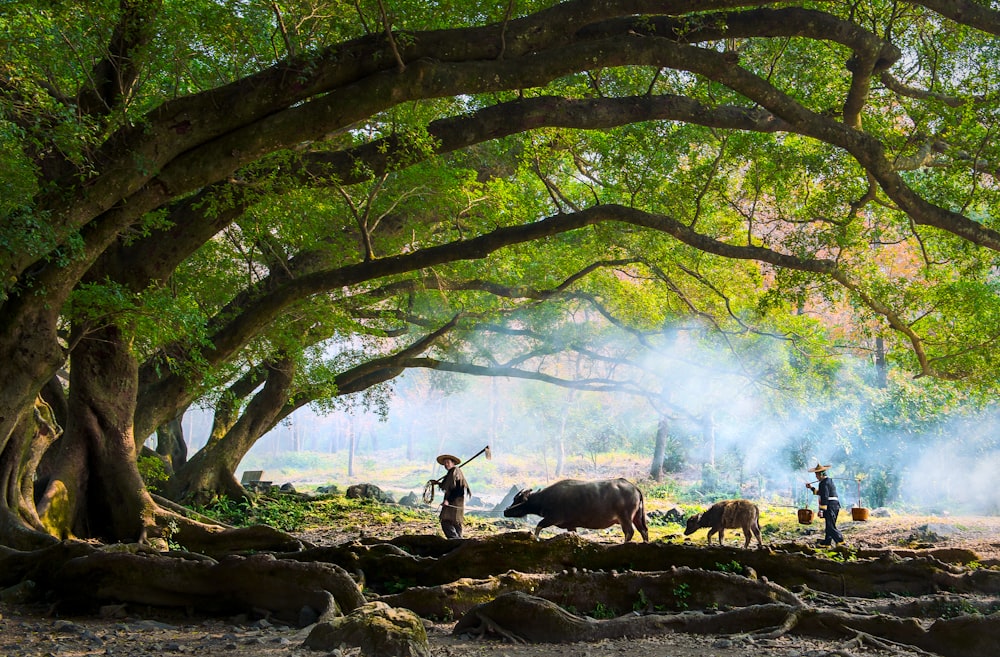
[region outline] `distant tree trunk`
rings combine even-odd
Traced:
[[[560,427],[556,447],[557,451],[556,456],[556,464],[555,473],[556,477],[562,477],[565,470],[565,447],[566,431],[568,419],[573,402],[576,397],[576,391],[570,390],[567,394],[563,405],[560,423]]]
[[[354,461],[356,450],[356,433],[353,421],[348,424],[347,433],[348,447],[349,451],[348,458],[348,469],[347,473],[348,477],[354,477]]]
[[[885,346],[883,338],[880,335],[875,342],[875,356],[876,372],[877,388],[884,389],[888,387],[887,367]]]
[[[292,451],[296,453],[302,451],[302,436],[300,424],[294,420],[292,420],[291,430],[292,434]]]
[[[344,437],[348,430],[346,421],[343,416],[336,418],[333,430],[330,437],[330,452],[336,454],[343,448]]]
[[[171,471],[175,471],[187,462],[187,448],[182,423],[184,411],[180,411],[173,419],[157,428],[157,434],[156,453],[163,457],[167,462]]]
[[[488,440],[488,444],[493,448],[499,447],[497,439],[499,434],[498,430],[498,426],[500,422],[500,404],[501,396],[498,392],[498,382],[495,377],[491,377],[489,383],[491,392],[490,397],[489,413]]]
[[[708,464],[714,468],[716,464],[716,452],[714,416],[710,413],[706,413],[703,422],[703,435],[708,451],[708,456],[707,460]]]
[[[665,455],[667,439],[669,434],[669,423],[667,418],[661,415],[658,422],[654,448],[653,458],[650,471],[652,478],[656,481],[661,481],[663,474],[663,464]]]
[[[188,503],[205,504],[218,495],[234,498],[245,497],[246,492],[234,476],[240,463],[259,438],[273,428],[279,414],[287,402],[295,371],[294,361],[290,357],[271,362],[267,367],[267,376],[264,386],[253,398],[240,418],[224,436],[210,438],[209,442],[182,467],[176,473],[168,485],[168,493],[172,499]]]
[[[88,333],[75,347],[70,375],[70,391],[67,426],[58,446],[50,479],[38,503],[39,515],[50,531],[63,538],[74,536],[99,538],[107,542],[137,542],[145,539],[147,528],[154,524],[154,504],[138,471],[135,440],[132,423],[138,387],[138,365],[119,329],[113,325]]]

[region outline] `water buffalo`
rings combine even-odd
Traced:
[[[629,542],[634,534],[634,528],[638,529],[644,542],[648,542],[648,530],[642,493],[635,485],[624,479],[594,481],[562,480],[538,491],[524,489],[517,493],[509,507],[504,510],[504,517],[524,517],[529,514],[543,517],[534,530],[536,540],[542,528],[554,526],[574,532],[578,528],[603,529],[620,523],[625,536],[625,542]]]
[[[749,546],[752,534],[756,539],[759,548],[763,546],[759,526],[759,509],[755,504],[747,500],[724,500],[716,503],[706,511],[688,518],[684,534],[689,535],[701,528],[710,527],[707,538],[710,544],[713,534],[718,533],[720,546],[722,545],[725,529],[741,529],[745,538],[745,549]]]

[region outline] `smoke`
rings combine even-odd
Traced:
[[[684,469],[670,474],[706,497],[721,492],[795,506],[811,497],[804,485],[815,477],[806,471],[818,461],[829,465],[844,508],[857,503],[859,486],[864,507],[893,506],[930,512],[998,514],[991,474],[1000,466],[996,411],[957,410],[934,416],[934,380],[918,384],[901,377],[889,391],[876,388],[872,365],[860,359],[835,368],[796,361],[790,349],[779,343],[737,355],[682,336],[665,348],[640,352],[633,364],[586,370],[589,376],[616,376],[655,394],[653,400],[624,393],[592,393],[518,379],[476,377],[423,370],[408,372],[394,381],[385,419],[360,408],[321,415],[304,408],[258,443],[246,460],[258,464],[294,450],[328,455],[337,469],[313,475],[344,481],[349,441],[354,441],[355,479],[377,482],[390,471],[400,485],[415,487],[444,473],[433,458],[443,452],[465,459],[489,444],[495,459],[478,458],[467,473],[476,495],[499,501],[514,483],[540,487],[563,477],[590,478],[618,475],[636,479],[648,476],[658,424],[666,417],[671,446]],[[626,455],[635,455],[640,468],[625,469]],[[621,342],[604,346],[606,353],[628,349]],[[409,463],[408,480],[396,473]],[[564,374],[582,369],[556,368]]]

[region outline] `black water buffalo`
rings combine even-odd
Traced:
[[[529,514],[543,517],[534,530],[536,540],[542,528],[554,526],[574,532],[578,528],[601,529],[620,523],[625,536],[625,542],[629,542],[634,534],[634,528],[638,529],[644,542],[648,542],[648,530],[642,493],[635,485],[624,479],[594,481],[562,480],[538,491],[524,489],[517,493],[509,507],[504,510],[504,517],[524,517]]]
[[[718,533],[720,546],[722,545],[725,529],[741,529],[745,538],[745,549],[750,545],[751,535],[755,537],[758,543],[758,548],[762,547],[761,533],[759,527],[759,509],[755,504],[747,500],[724,500],[716,503],[703,513],[697,514],[688,518],[684,534],[689,535],[701,528],[709,527],[708,540],[709,544],[714,533]]]

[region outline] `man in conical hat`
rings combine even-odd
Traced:
[[[436,460],[447,469],[447,473],[439,485],[443,493],[443,500],[439,517],[442,529],[447,538],[462,538],[464,515],[464,502],[466,495],[472,495],[463,473],[459,467],[461,459],[449,454],[440,454]]]
[[[832,465],[821,465],[818,461],[816,466],[807,471],[815,474],[819,485],[815,487],[811,483],[806,483],[806,487],[815,494],[819,496],[819,516],[825,520],[825,538],[819,541],[818,545],[831,547],[844,542],[843,536],[836,526],[840,505],[835,485],[832,479],[827,476],[827,471]]]

